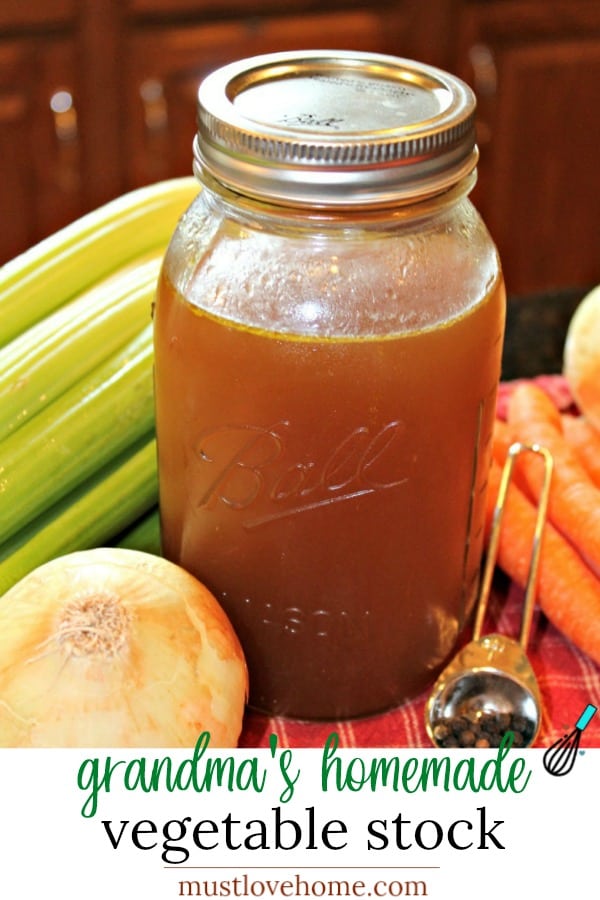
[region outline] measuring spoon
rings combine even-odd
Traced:
[[[425,706],[425,724],[428,735],[435,746],[442,746],[438,727],[443,720],[465,717],[474,724],[485,716],[509,714],[522,717],[527,725],[522,731],[525,747],[534,744],[541,722],[542,702],[538,683],[526,653],[533,614],[542,537],[546,518],[553,464],[552,454],[542,445],[516,442],[509,448],[502,474],[493,516],[488,549],[471,642],[458,652],[436,681]],[[486,636],[481,634],[497,557],[501,523],[508,489],[517,457],[526,451],[542,455],[544,462],[544,479],[539,499],[528,575],[526,585],[520,635],[518,641],[497,632]]]

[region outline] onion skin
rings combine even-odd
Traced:
[[[593,288],[584,296],[575,310],[569,323],[564,343],[563,374],[580,411],[596,429],[600,431],[600,284]]]
[[[100,548],[67,554],[40,566],[0,597],[0,747],[194,747],[200,733],[209,731],[211,747],[235,747],[239,739],[248,688],[248,676],[242,648],[224,611],[206,587],[178,566],[152,554],[121,548]]]

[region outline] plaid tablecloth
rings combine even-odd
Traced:
[[[542,723],[536,746],[544,748],[572,730],[580,715],[589,703],[599,708],[583,733],[580,747],[600,747],[600,668],[566,639],[536,609],[528,649],[528,656],[539,684],[543,703]],[[381,715],[347,721],[307,722],[281,718],[273,718],[251,711],[247,712],[240,741],[240,747],[267,747],[270,734],[277,734],[280,746],[295,748],[322,747],[333,730],[339,734],[340,746],[364,748],[432,748],[424,726],[424,707],[427,697],[426,692],[411,702]],[[518,638],[524,594],[519,587],[506,581],[500,572],[490,599],[484,633],[496,631]],[[535,380],[552,395],[562,409],[572,406],[572,400],[563,379],[556,376],[543,376]],[[502,417],[506,398],[512,384],[501,385],[498,401],[498,414]]]

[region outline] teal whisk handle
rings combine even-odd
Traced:
[[[587,726],[597,710],[597,707],[591,704],[588,704],[578,720],[575,727],[582,732]]]

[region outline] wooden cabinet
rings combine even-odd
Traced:
[[[74,45],[60,36],[42,40],[32,37],[0,40],[0,157],[2,161],[2,186],[0,190],[0,219],[2,226],[0,237],[0,259],[6,259],[80,214],[83,208],[82,187],[83,178],[79,126],[77,114],[77,86]]]
[[[279,50],[308,49],[322,46],[326,35],[335,34],[336,48],[392,52],[398,46],[403,20],[397,11],[398,5],[381,4],[376,10],[362,7],[341,12],[333,10],[266,16],[256,16],[187,25],[168,25],[161,28],[141,27],[129,32],[126,55],[126,164],[129,183],[137,185],[169,176],[190,173],[192,158],[192,142],[195,131],[196,93],[202,76],[218,66],[241,57]]]
[[[362,0],[233,0],[40,0],[26,4],[5,0],[0,7],[0,148],[4,184],[0,196],[0,262],[77,216],[132,187],[191,171],[196,90],[208,70],[237,57],[274,50],[325,47],[372,50],[423,59],[459,74],[475,88],[479,101],[478,134],[481,153],[479,181],[473,196],[500,248],[511,295],[600,282],[599,215],[600,176],[596,161],[600,122],[597,110],[597,86],[600,80],[600,3],[596,0],[397,0],[375,4]]]
[[[546,0],[542,3],[529,0],[463,3],[457,35],[455,71],[471,84],[478,94],[480,163],[479,182],[474,197],[499,247],[510,293],[528,293],[558,286],[588,285],[600,282],[600,166],[597,159],[600,140],[599,88],[600,84],[600,4],[594,0]]]

